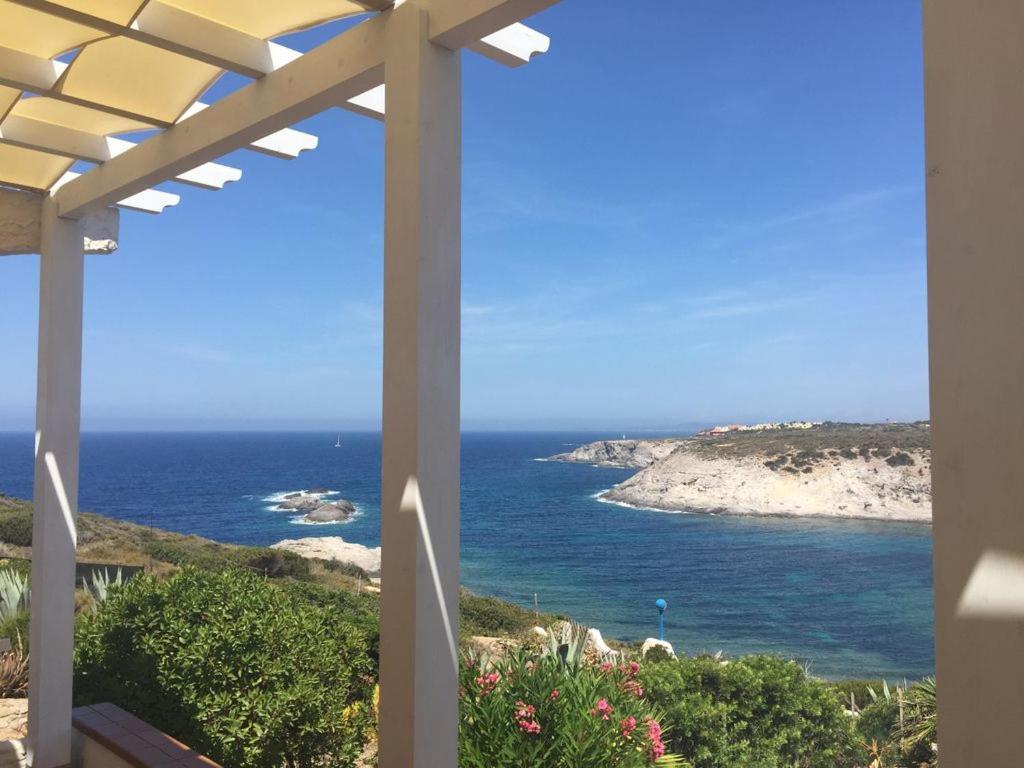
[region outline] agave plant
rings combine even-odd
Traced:
[[[545,652],[550,655],[557,656],[561,661],[564,668],[570,671],[577,671],[585,661],[585,653],[588,637],[587,628],[575,622],[565,621],[557,629],[553,627],[548,630],[548,646]]]
[[[901,722],[894,734],[899,740],[901,749],[905,755],[912,755],[931,767],[937,764],[937,728],[936,681],[934,677],[928,677],[910,687],[904,696],[905,712]]]
[[[30,606],[30,591],[28,578],[11,569],[2,569],[0,573],[0,620],[5,621],[14,618],[24,611],[28,611]]]
[[[112,579],[109,570],[104,569],[93,572],[91,582],[87,580],[83,577],[83,585],[93,602],[93,610],[101,603],[105,601],[109,595],[111,588],[123,585],[123,576],[122,571],[119,567]]]
[[[6,651],[0,652],[0,698],[23,698],[27,695],[29,668],[29,655],[24,650],[20,636],[18,636],[10,649]]]

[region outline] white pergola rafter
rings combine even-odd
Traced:
[[[74,159],[95,163],[103,163],[137,146],[134,142],[114,137],[100,136],[32,118],[22,117],[11,114],[0,123],[0,142],[44,151]],[[172,180],[206,189],[219,190],[231,182],[238,181],[242,175],[242,170],[217,163],[208,162],[175,176]]]
[[[257,136],[274,131],[381,86],[384,76],[384,32],[388,16],[380,15],[356,26],[271,73],[108,162],[66,186],[55,195],[60,216],[78,217],[91,208],[101,207],[248,144]],[[431,13],[430,40],[450,50],[457,50],[488,35],[489,24],[505,30],[517,4],[511,0],[447,0]],[[536,11],[553,4],[557,0],[523,0],[523,4]]]
[[[380,11],[305,54],[182,10],[170,0],[148,0],[128,24],[114,24],[82,9],[107,10],[92,0],[75,0],[75,11],[53,0],[0,0],[42,12],[56,24],[79,24],[130,42],[88,42],[69,64],[24,50],[0,49],[0,85],[47,97],[32,104],[0,90],[0,131],[0,182],[43,192],[0,194],[0,235],[12,212],[38,201],[35,224],[21,227],[6,253],[24,252],[25,243],[40,242],[41,276],[30,691],[29,746],[33,768],[62,768],[70,762],[73,617],[73,579],[77,500],[83,275],[82,252],[101,222],[114,234],[117,206],[153,213],[178,203],[179,196],[153,187],[170,180],[216,190],[240,177],[241,171],[218,163],[217,158],[242,147],[289,157],[316,146],[317,138],[292,128],[293,123],[338,106],[385,122],[386,177],[382,504],[381,701],[380,706],[381,768],[431,768],[457,764],[457,665],[459,550],[459,381],[461,145],[461,50],[466,47],[514,67],[547,50],[548,39],[520,22],[558,0],[406,0]],[[110,70],[110,51],[182,69],[187,78],[175,101],[161,105],[148,94],[118,92],[118,72]],[[210,106],[193,99],[210,75],[225,69],[255,79]],[[113,136],[141,126],[157,130],[138,144]],[[29,182],[4,177],[37,161],[42,165]],[[79,175],[68,168],[74,159],[97,164]],[[108,237],[93,249],[110,251],[118,245]],[[82,85],[83,71],[101,81]]]
[[[87,99],[79,98],[62,92],[56,87],[69,65],[60,61],[43,58],[0,46],[0,84],[79,106],[126,118],[150,125],[155,128],[167,128],[174,124],[157,121],[151,116]],[[315,149],[318,142],[315,136],[295,129],[287,128],[256,140],[247,148],[282,159],[294,159],[303,151]],[[188,108],[179,120],[183,120],[210,105],[198,100]]]

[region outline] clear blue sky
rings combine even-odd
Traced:
[[[800,418],[866,420],[927,418],[927,389],[920,0],[672,0],[630,14],[609,0],[566,0],[530,22],[553,38],[551,53],[514,72],[466,53],[464,96],[464,280],[463,415],[466,428],[674,428],[695,422]],[[290,163],[239,151],[226,160],[245,169],[243,181],[215,194],[182,186],[182,204],[160,216],[124,213],[121,251],[87,261],[83,401],[84,428],[376,428],[380,411],[382,267],[382,125],[335,109],[301,125],[321,137],[320,149]],[[0,258],[0,429],[31,429],[34,409],[38,263],[35,256]],[[328,33],[322,29],[291,38],[294,47],[311,48]]]

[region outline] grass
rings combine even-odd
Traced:
[[[285,583],[300,596],[319,603],[331,602],[353,610],[364,618],[368,626],[376,623],[378,596],[362,588],[370,582],[367,574],[356,566],[335,561],[307,558],[285,550],[224,544],[197,536],[180,534],[112,519],[89,513],[80,513],[78,520],[78,561],[91,563],[141,566],[153,573],[167,575],[187,565],[213,571],[234,568],[250,569]],[[519,637],[534,625],[546,626],[564,617],[535,612],[493,597],[479,596],[463,589],[460,594],[461,632],[463,636]],[[32,503],[0,494],[0,557],[24,558],[31,556]],[[26,563],[13,560],[21,568]]]
[[[930,451],[930,425],[926,422],[891,424],[858,424],[827,422],[811,429],[793,429],[751,432],[736,432],[718,436],[689,439],[681,442],[687,451],[712,457],[741,457],[763,455],[770,457],[787,456],[798,464],[824,459],[840,457],[849,459],[859,456],[874,456],[883,458],[895,453]]]

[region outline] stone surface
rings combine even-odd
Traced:
[[[601,466],[631,468],[644,468],[672,453],[681,441],[677,439],[665,439],[663,440],[617,440],[599,441],[581,446],[570,452],[553,456],[547,460],[575,463],[583,463]]]
[[[0,740],[24,738],[27,733],[27,722],[28,702],[27,698],[17,698],[13,699],[0,699]]]
[[[380,578],[381,547],[372,548],[344,541],[342,537],[308,537],[299,539],[283,540],[271,546],[275,548],[291,551],[304,557],[316,558],[353,564],[362,569],[372,578]]]
[[[677,658],[671,643],[654,638],[647,638],[644,642],[641,649],[641,657],[646,656],[647,652],[653,648],[658,647],[662,648],[673,658]]]
[[[41,194],[4,188],[0,190],[0,255],[39,253],[41,240]],[[119,233],[119,211],[115,208],[106,208],[89,214],[83,218],[84,233],[83,252],[89,254],[110,254],[117,250]]]
[[[323,504],[306,514],[305,519],[310,522],[343,522],[349,520],[355,513],[355,508],[353,504],[345,499],[340,501]]]

